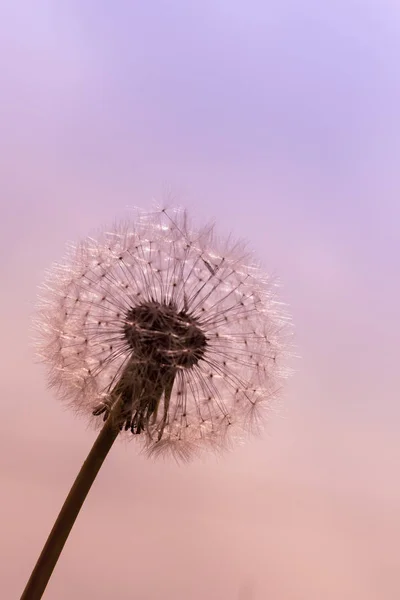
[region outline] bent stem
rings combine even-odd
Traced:
[[[42,596],[64,546],[76,519],[89,491],[105,459],[120,431],[115,415],[119,413],[121,402],[117,402],[112,413],[105,423],[78,474],[45,544],[20,600],[40,600]]]

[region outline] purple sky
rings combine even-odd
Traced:
[[[284,415],[271,421],[264,436],[218,459],[212,456],[184,467],[143,459],[132,444],[113,448],[75,526],[46,593],[47,600],[89,599],[292,600],[396,600],[400,595],[398,545],[400,532],[399,433],[399,284],[400,7],[394,0],[320,2],[276,1],[149,2],[65,0],[5,0],[0,9],[0,119],[1,233],[0,240],[2,360],[0,442],[0,481],[2,516],[0,546],[1,597],[18,599],[56,514],[95,436],[46,390],[43,368],[34,364],[29,329],[36,293],[46,268],[63,255],[65,244],[125,216],[132,204],[145,208],[171,195],[188,208],[199,225],[215,217],[220,232],[247,238],[267,268],[281,275],[284,300],[290,304],[296,327],[297,373],[287,387]]]

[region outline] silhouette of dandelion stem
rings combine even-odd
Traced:
[[[140,442],[145,453],[155,457],[170,454],[179,460],[187,460],[203,448],[220,449],[258,424],[261,409],[269,406],[279,390],[278,382],[284,374],[280,360],[285,350],[286,317],[275,297],[275,284],[260,269],[241,243],[217,242],[212,226],[196,231],[189,229],[186,212],[160,210],[149,214],[139,213],[135,221],[120,225],[94,239],[90,238],[73,248],[65,263],[55,265],[48,275],[41,298],[37,323],[39,352],[49,369],[49,382],[76,411],[88,415],[96,427],[105,423],[67,498],[24,592],[22,600],[40,599],[84,500],[107,454],[118,435],[129,435]]]
[[[43,594],[57,562],[81,508],[94,481],[107,455],[120,431],[115,419],[108,419],[99,434],[94,444],[81,468],[50,533],[20,600],[40,600]]]

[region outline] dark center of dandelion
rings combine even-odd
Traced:
[[[123,327],[123,335],[132,351],[132,360],[127,362],[121,375],[111,391],[108,399],[97,406],[93,411],[94,415],[104,414],[106,420],[109,415],[116,398],[121,397],[123,401],[119,418],[121,428],[130,429],[132,433],[139,434],[155,421],[158,415],[160,402],[163,397],[163,410],[158,429],[157,439],[160,440],[169,417],[168,408],[177,369],[189,369],[195,366],[204,355],[207,347],[207,339],[201,328],[197,319],[183,310],[179,311],[174,306],[156,302],[147,302],[131,308],[127,311]]]
[[[195,318],[184,311],[178,311],[174,306],[155,302],[148,302],[131,308],[127,313],[123,330],[125,338],[134,352],[136,358],[154,366],[172,368],[192,368],[204,355],[207,344],[207,339]]]

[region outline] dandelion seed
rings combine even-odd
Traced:
[[[244,431],[257,421],[260,407],[268,407],[279,386],[282,371],[280,358],[285,348],[285,316],[276,300],[274,283],[262,273],[241,244],[216,243],[213,226],[197,231],[189,229],[186,212],[160,210],[115,227],[97,239],[90,238],[71,250],[65,263],[54,267],[47,280],[39,316],[41,356],[50,367],[50,383],[58,388],[62,396],[79,411],[96,417],[99,424],[107,418],[118,399],[122,397],[121,431],[133,434],[148,452],[157,455],[169,451],[184,459],[204,446],[225,447],[230,438]]]

